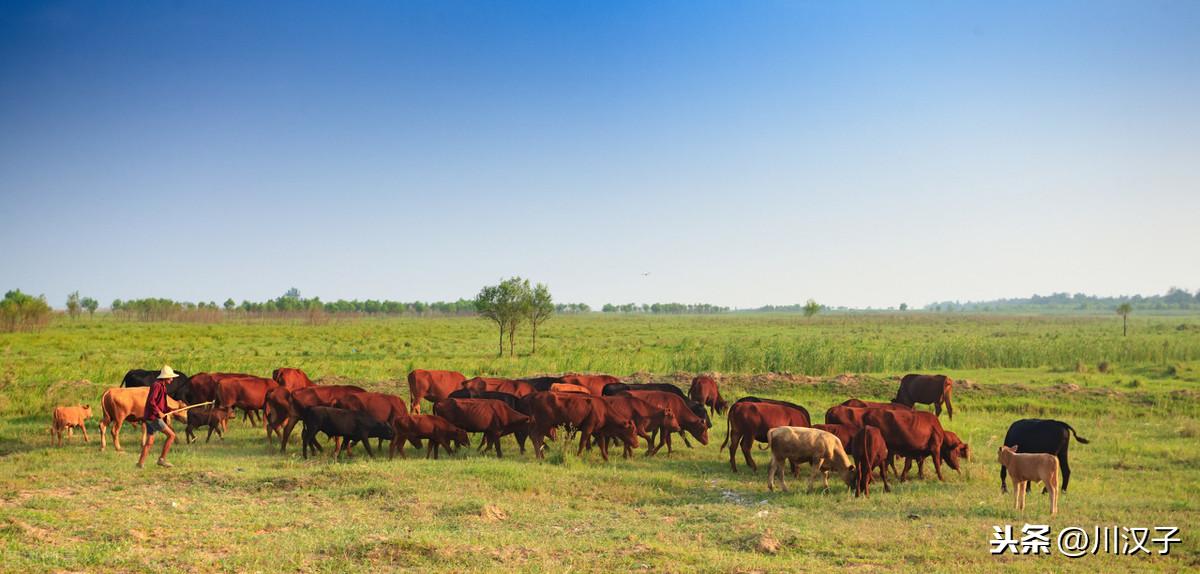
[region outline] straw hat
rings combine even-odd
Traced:
[[[156,379],[172,379],[178,376],[173,369],[169,366],[165,365]]]

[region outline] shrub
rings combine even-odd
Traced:
[[[1106,361],[1101,361],[1097,366],[1097,371],[1101,373],[1108,373],[1110,368],[1110,364]]]
[[[43,296],[35,297],[23,293],[19,290],[7,291],[4,298],[0,303],[0,330],[11,332],[21,330],[33,330],[42,328],[48,323],[52,314],[51,309]]]

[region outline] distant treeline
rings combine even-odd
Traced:
[[[1037,295],[1027,298],[1000,299],[991,301],[969,302],[946,301],[926,305],[924,310],[939,312],[1059,312],[1114,311],[1118,306],[1127,303],[1136,311],[1200,310],[1200,289],[1194,295],[1187,290],[1173,287],[1163,295],[1144,296],[1140,295],[1112,297],[1101,297],[1079,293],[1071,294],[1063,292],[1045,296]]]
[[[605,304],[601,310],[605,313],[641,313],[664,314],[711,314],[728,312],[730,308],[708,304],[657,303],[651,304],[640,304],[629,303],[620,305],[612,304]]]
[[[475,300],[461,299],[456,301],[410,302],[383,300],[353,300],[321,301],[319,297],[303,298],[294,290],[278,298],[260,302],[243,300],[240,304],[229,298],[220,306],[215,302],[190,302],[159,298],[149,298],[130,300],[113,300],[111,310],[115,316],[146,321],[173,320],[219,320],[225,317],[309,317],[325,315],[350,316],[467,316],[476,314]],[[591,312],[590,306],[580,303],[562,303],[555,306],[557,312],[570,314]]]

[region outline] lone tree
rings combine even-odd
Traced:
[[[82,307],[89,312],[89,316],[94,318],[94,314],[97,309],[99,304],[98,301],[93,298],[89,297],[84,297],[81,302]]]
[[[806,317],[812,317],[819,313],[822,307],[814,299],[809,299],[806,303],[803,308],[803,312]]]
[[[536,354],[536,339],[538,326],[551,317],[555,310],[555,306],[548,288],[545,284],[538,283],[532,290],[528,290],[528,281],[525,285],[528,295],[525,307],[526,316],[530,324],[532,332],[532,354]]]
[[[69,315],[72,319],[77,318],[81,310],[81,305],[79,292],[76,291],[69,294],[66,303],[67,310]]]
[[[228,298],[223,305],[226,312],[231,312],[235,310],[237,306],[237,304],[232,298]]]
[[[1130,303],[1126,302],[1119,305],[1115,312],[1123,317],[1123,336],[1127,336],[1127,323],[1129,314],[1132,312],[1132,307]]]
[[[484,286],[473,302],[480,317],[497,323],[499,334],[499,356],[503,356],[504,338],[508,334],[511,357],[515,354],[515,331],[525,316],[525,310],[528,299],[529,283],[519,277],[513,277],[493,286]]]

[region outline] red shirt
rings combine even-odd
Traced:
[[[152,421],[159,419],[161,414],[166,413],[168,409],[166,397],[166,386],[161,379],[156,379],[151,385],[149,391],[143,415],[143,419]]]

